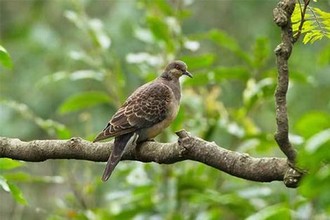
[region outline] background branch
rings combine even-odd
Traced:
[[[252,157],[247,154],[238,153],[220,147],[213,142],[208,142],[199,138],[190,136],[186,131],[176,132],[179,137],[178,143],[168,143],[146,142],[136,148],[128,149],[123,156],[122,160],[134,160],[144,162],[154,162],[162,164],[170,164],[185,160],[192,160],[200,162],[210,166],[234,176],[249,180],[261,182],[282,181],[289,167],[287,164],[286,159],[273,157],[257,158]],[[99,162],[106,162],[113,145],[113,142],[94,143],[78,138],[72,138],[69,140],[37,140],[26,142],[17,139],[0,137],[0,158],[5,157],[25,161],[38,162],[50,159],[72,159],[87,160]]]

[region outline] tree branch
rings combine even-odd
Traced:
[[[275,135],[275,139],[282,152],[287,156],[289,164],[293,169],[289,172],[293,175],[289,179],[290,181],[284,183],[289,187],[296,187],[302,175],[295,169],[296,151],[289,141],[289,131],[287,111],[286,100],[286,96],[288,88],[289,80],[289,75],[288,60],[291,54],[293,43],[296,39],[295,40],[293,36],[292,29],[291,16],[294,10],[295,6],[295,0],[281,0],[273,10],[274,20],[277,25],[281,28],[281,43],[276,47],[275,52],[277,61],[278,75],[278,81],[275,93],[276,115],[277,129]]]
[[[277,130],[275,135],[275,139],[283,152],[291,163],[294,164],[296,156],[296,152],[292,146],[289,140],[288,133],[289,129],[288,124],[288,120],[286,102],[286,96],[288,88],[289,81],[289,77],[288,60],[291,54],[292,48],[293,37],[292,35],[291,16],[295,6],[295,0],[284,0],[279,2],[277,6],[274,10],[274,20],[277,25],[281,27],[281,34],[282,42],[276,47],[275,52],[277,60],[278,76],[278,82],[277,87],[275,92],[276,112]]]
[[[162,164],[172,164],[180,161],[189,160],[197,161],[237,177],[249,180],[261,182],[284,181],[286,173],[289,169],[286,159],[273,157],[257,158],[252,157],[247,154],[238,153],[220,147],[213,142],[208,142],[199,138],[190,136],[185,130],[176,133],[179,137],[178,143],[168,143],[146,142],[136,148],[128,149],[123,156],[122,160],[134,160],[144,162],[154,162]],[[19,160],[35,162],[39,162],[51,159],[72,159],[87,160],[99,162],[106,162],[113,146],[113,142],[94,143],[78,138],[72,138],[69,140],[36,140],[28,142],[24,142],[18,139],[0,137],[0,158],[4,157]]]

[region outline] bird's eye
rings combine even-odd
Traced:
[[[175,64],[175,69],[182,71],[185,71],[180,67],[181,66],[177,64],[176,66]]]

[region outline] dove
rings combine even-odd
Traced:
[[[157,78],[150,82],[143,85],[135,90],[127,99],[124,103],[112,117],[105,127],[97,136],[93,142],[100,141],[109,138],[114,137],[114,144],[105,168],[102,178],[103,181],[107,181],[120,160],[126,149],[129,145],[136,146],[136,145],[145,141],[152,140],[166,128],[167,128],[176,117],[180,106],[181,90],[179,79],[181,76],[185,75],[192,78],[192,74],[187,71],[187,65],[182,61],[177,60],[169,63],[161,74]]]

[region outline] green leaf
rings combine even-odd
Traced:
[[[319,54],[318,59],[318,63],[324,66],[328,65],[329,64],[330,56],[330,44],[329,44],[323,48]]]
[[[21,162],[6,158],[0,158],[0,170],[9,170],[19,167],[23,165],[23,163]]]
[[[64,16],[70,21],[78,27],[79,29],[84,30],[85,30],[85,26],[84,22],[87,21],[75,12],[70,10],[68,10],[64,12]]]
[[[11,183],[7,183],[10,190],[10,192],[14,198],[17,202],[23,205],[27,205],[28,204],[21,190],[16,185]]]
[[[59,176],[38,176],[32,175],[28,173],[24,172],[8,172],[3,175],[3,177],[8,181],[14,182],[35,183],[53,183],[60,184],[64,182],[64,181],[63,177]]]
[[[329,129],[322,131],[316,134],[309,139],[306,143],[306,151],[310,153],[312,153],[318,150],[321,146],[330,141],[330,129]]]
[[[235,51],[239,50],[239,46],[236,40],[228,35],[227,33],[219,30],[211,30],[208,34],[209,38],[219,45],[230,50],[231,51]]]
[[[301,31],[302,34],[305,34],[303,41],[304,44],[310,43],[314,43],[314,42],[323,38],[324,37],[330,38],[330,13],[322,11],[321,9],[314,7],[312,7],[308,6],[306,12],[304,22]],[[299,28],[301,21],[301,10],[304,6],[305,5],[301,5],[301,7],[297,6],[294,11],[292,15],[293,31],[295,36],[297,36],[299,29]]]
[[[315,201],[325,201],[328,205],[330,202],[330,193],[329,189],[330,175],[330,167],[329,163],[327,164],[319,164],[315,170],[315,168],[311,170],[308,165],[308,171],[309,171],[303,179],[299,188],[299,192],[305,197],[312,199],[315,199]],[[310,164],[314,162],[317,163],[321,161],[319,160],[314,160],[307,162]]]
[[[226,32],[224,32],[217,30],[212,30],[206,34],[206,37],[212,40],[218,45],[221,47],[225,48],[232,52],[238,57],[243,59],[246,63],[251,64],[251,60],[250,55],[245,52],[246,51],[241,50],[239,45],[237,41],[233,38],[229,36]]]
[[[252,78],[247,81],[247,85],[243,93],[243,100],[245,105],[247,109],[250,109],[256,102],[261,100],[262,97],[265,97],[265,94],[267,94],[267,90],[269,91],[270,89],[273,93],[275,87],[275,83],[273,79],[271,78],[265,78],[259,81],[256,81],[256,80]]]
[[[66,113],[80,110],[88,108],[98,104],[105,103],[109,103],[110,101],[108,94],[98,91],[92,91],[88,92],[85,92],[74,95],[66,99],[64,103],[59,107],[59,112],[63,114],[64,113]]]
[[[53,126],[55,127],[55,131],[58,138],[61,139],[66,139],[71,137],[72,136],[70,130],[64,126],[60,126],[61,125],[57,126]]]
[[[325,129],[330,127],[330,115],[324,112],[309,112],[301,117],[297,123],[295,125],[295,130],[301,135],[307,138],[308,138],[317,133]]]
[[[245,219],[248,220],[272,220],[281,219],[286,220],[291,219],[290,209],[287,208],[287,205],[283,204],[276,204],[276,205],[265,207],[267,208],[262,209],[254,214]]]
[[[268,58],[270,54],[270,49],[269,42],[267,38],[258,38],[254,46],[254,61],[253,63],[254,67],[259,67],[263,65]]]
[[[215,55],[213,54],[202,54],[204,55],[194,56],[185,56],[181,57],[181,61],[182,60],[186,63],[189,68],[189,70],[193,70],[203,68],[210,68],[210,67],[213,63],[215,59]]]
[[[105,50],[109,48],[111,44],[111,40],[107,34],[106,33],[104,29],[102,21],[98,19],[89,19],[88,24],[89,29],[88,30],[90,37],[95,45]]]
[[[178,11],[173,7],[170,6],[172,5],[168,3],[171,3],[165,0],[156,0],[158,1],[150,0],[141,0],[139,2],[141,6],[145,7],[146,10],[154,11],[161,16],[166,16],[164,15],[172,16],[176,14],[174,13]]]
[[[157,39],[164,40],[165,42],[169,40],[170,36],[170,33],[169,33],[167,24],[159,17],[152,16],[148,16],[147,18],[147,22],[152,33]]]
[[[25,172],[19,171],[17,172],[6,172],[3,176],[7,181],[20,182],[30,182],[36,177],[29,175],[31,174],[29,174]]]
[[[83,13],[78,13],[69,10],[64,12],[64,16],[70,21],[73,23],[89,37],[93,44],[95,46],[105,50],[109,48],[111,44],[111,40],[110,38],[105,31],[104,28],[103,24],[101,20],[95,18],[91,18],[87,17],[87,15]]]
[[[71,73],[70,73],[63,71],[56,72],[56,73],[45,76],[38,81],[37,84],[38,87],[46,86],[55,82],[57,82],[63,80],[69,80],[73,81],[82,80],[86,80],[84,79],[90,80],[90,79],[98,81],[103,81],[105,77],[105,75],[103,72],[99,72],[92,70],[87,70],[78,70]]]
[[[250,73],[246,68],[246,67],[235,66],[233,67],[218,67],[213,70],[214,72],[214,79],[218,82],[220,82],[225,79],[237,79],[246,80],[250,77]]]
[[[7,182],[7,179],[6,179],[2,176],[0,174],[0,185],[3,190],[7,192],[11,191],[10,190]]]
[[[4,67],[8,68],[12,68],[12,61],[9,54],[5,48],[0,45],[0,62]]]
[[[304,73],[305,72],[301,72],[296,70],[292,70],[291,72],[290,70],[290,79],[300,83],[311,83],[311,82],[313,79],[313,77]]]

